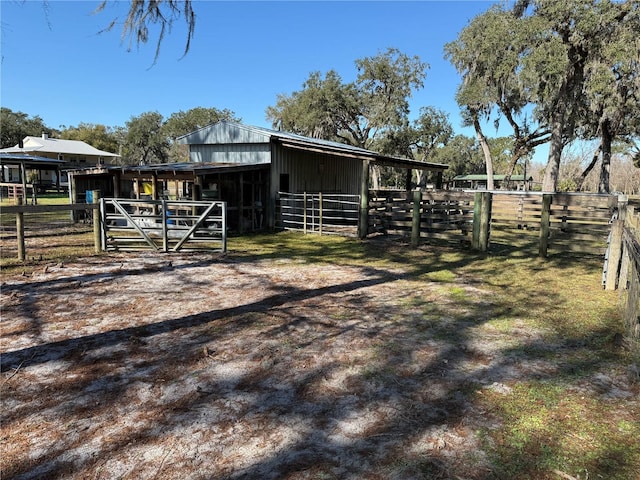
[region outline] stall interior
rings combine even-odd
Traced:
[[[266,229],[265,210],[269,188],[269,168],[260,168],[240,170],[234,169],[212,169],[177,173],[173,171],[129,169],[121,169],[98,172],[77,172],[72,175],[72,202],[87,202],[86,191],[99,190],[102,197],[109,198],[134,198],[144,200],[200,200],[223,201],[227,203],[227,223],[229,231],[242,233]]]

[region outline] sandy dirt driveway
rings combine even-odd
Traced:
[[[2,478],[144,479],[311,478],[337,479],[484,478],[491,468],[475,432],[491,423],[490,415],[472,402],[467,392],[485,389],[508,392],[510,382],[533,371],[543,375],[547,365],[523,365],[504,352],[518,342],[536,337],[536,332],[522,329],[522,338],[492,329],[485,321],[492,316],[491,293],[460,278],[458,288],[474,302],[459,302],[437,283],[415,280],[403,271],[357,266],[318,265],[286,260],[248,260],[226,255],[175,255],[142,254],[88,258],[64,265],[50,265],[26,277],[6,278],[2,286]]]

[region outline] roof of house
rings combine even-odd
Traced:
[[[441,170],[447,169],[448,165],[436,163],[418,161],[410,159],[385,155],[366,149],[342,143],[259,127],[245,125],[224,120],[201,128],[195,131],[177,138],[176,143],[193,145],[234,143],[235,144],[264,143],[275,142],[287,147],[303,150],[344,155],[370,160],[375,163],[406,168]]]
[[[70,155],[112,157],[119,157],[118,154],[100,150],[82,141],[51,138],[44,135],[42,137],[30,136],[25,137],[23,141],[23,146],[21,149],[18,145],[8,148],[0,149],[0,152],[9,153],[24,153],[28,152],[45,153],[53,153],[65,155]]]

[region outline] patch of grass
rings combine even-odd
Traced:
[[[25,241],[26,247],[26,258],[24,262],[17,258],[17,247],[15,239],[1,239],[0,244],[0,267],[3,275],[12,275],[23,272],[29,274],[48,264],[69,262],[81,257],[106,254],[95,254],[93,233],[85,230],[73,234],[55,235],[41,239],[34,239],[27,237]]]
[[[484,447],[489,452],[496,470],[496,478],[553,478],[553,471],[557,470],[578,478],[591,478],[624,479],[637,478],[640,473],[640,445],[637,441],[640,430],[637,410],[630,410],[628,405],[622,406],[611,400],[603,401],[557,384],[529,382],[516,385],[508,395],[484,391],[478,395],[479,403],[493,412],[500,420],[500,427],[483,431]]]
[[[39,205],[60,205],[69,203],[69,198],[68,194],[47,193],[49,194],[41,194],[37,196],[37,200]],[[0,207],[15,205],[16,204],[11,197],[2,197],[0,200]]]
[[[450,283],[455,281],[456,277],[455,273],[449,270],[435,270],[437,271],[429,272],[425,273],[422,277],[425,281],[437,282],[442,283]]]

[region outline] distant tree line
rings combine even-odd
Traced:
[[[137,165],[148,164],[184,162],[189,160],[187,147],[176,143],[177,138],[207,125],[223,120],[239,122],[240,118],[233,112],[227,109],[197,107],[189,110],[174,113],[165,119],[159,112],[147,112],[132,117],[122,126],[107,126],[99,124],[81,123],[76,126],[62,126],[55,128],[47,126],[39,116],[31,116],[22,112],[15,112],[8,108],[2,107],[0,113],[1,136],[2,148],[17,146],[25,136],[39,136],[43,133],[48,133],[51,137],[72,140],[80,140],[98,149],[121,155],[121,163]]]

